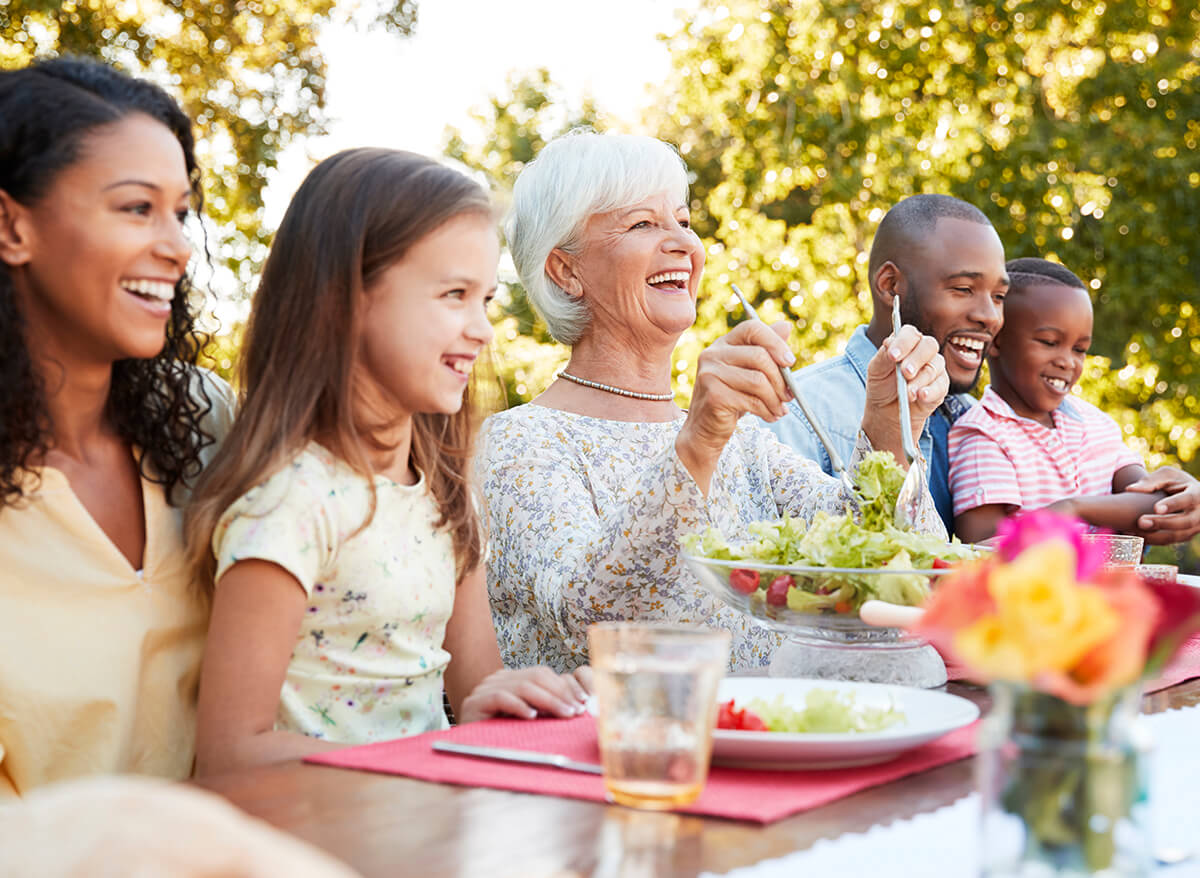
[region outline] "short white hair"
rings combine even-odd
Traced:
[[[516,270],[534,309],[542,316],[553,339],[570,346],[578,343],[591,317],[584,302],[567,294],[546,272],[547,259],[556,247],[573,253],[588,219],[594,215],[626,207],[665,191],[686,203],[688,195],[687,170],[673,146],[649,136],[604,134],[578,129],[553,140],[521,172],[514,187],[511,212],[505,227],[507,242]]]

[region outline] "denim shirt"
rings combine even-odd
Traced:
[[[867,365],[878,349],[867,337],[864,324],[856,329],[847,343],[844,354],[797,370],[793,373],[809,407],[822,424],[844,461],[850,460],[865,408]],[[951,396],[928,418],[918,442],[920,452],[926,460],[930,493],[949,534],[953,534],[953,504],[948,481],[948,434],[951,424],[975,401],[966,394]],[[832,466],[827,452],[795,402],[789,402],[787,416],[772,424],[764,424],[786,444],[819,463],[825,472],[832,473]]]

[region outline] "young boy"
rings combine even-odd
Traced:
[[[1123,443],[1119,426],[1103,412],[1069,393],[1080,377],[1091,342],[1093,319],[1091,302],[1083,281],[1065,267],[1042,259],[1024,258],[1007,262],[1010,286],[1005,305],[1005,322],[987,353],[992,382],[980,401],[955,423],[949,434],[949,481],[954,503],[955,531],[963,541],[974,542],[993,536],[1001,519],[1017,510],[1046,507],[1081,518],[1093,526],[1132,532],[1140,515],[1149,514],[1163,494],[1125,492],[1126,487],[1147,475],[1140,457]]]

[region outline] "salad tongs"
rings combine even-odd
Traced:
[[[911,530],[916,523],[926,490],[926,478],[923,461],[913,443],[908,394],[908,386],[901,369],[901,363],[896,363],[896,373],[902,445],[908,464],[908,470],[897,497],[894,514],[894,524],[900,530]],[[899,296],[893,294],[892,334],[894,338],[901,326],[900,305]]]
[[[828,454],[834,475],[839,477],[846,494],[846,507],[848,512],[852,510],[852,499],[858,495],[854,484],[846,470],[840,455],[818,419],[813,414],[797,385],[791,372],[787,367],[780,367],[781,374],[786,385],[791,392],[797,405],[811,426]],[[748,316],[752,319],[765,324],[736,284],[730,284]]]

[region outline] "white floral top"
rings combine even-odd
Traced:
[[[438,510],[421,477],[416,485],[404,486],[382,477],[376,477],[377,507],[369,527],[357,532],[369,509],[369,483],[320,445],[312,443],[288,466],[238,499],[222,516],[212,539],[220,576],[237,561],[257,558],[278,564],[298,579],[309,600],[282,689],[275,727],[348,744],[390,739],[447,727],[442,699],[443,675],[450,657],[442,646],[455,595],[455,566],[451,535],[435,529]]]
[[[634,619],[719,625],[732,632],[731,668],[735,670],[767,665],[780,637],[707,593],[679,558],[680,536],[714,526],[727,536],[741,535],[751,521],[779,518],[784,512],[809,518],[820,508],[838,514],[845,508],[841,483],[822,472],[817,464],[797,454],[745,418],[722,453],[706,499],[675,453],[674,442],[684,418],[658,423],[611,421],[528,404],[493,416],[485,423],[478,466],[487,503],[490,541],[487,575],[494,620],[506,666],[546,664],[562,672],[587,662],[586,627],[595,620]],[[922,529],[945,532],[931,502],[922,520]],[[863,440],[855,451],[854,464],[868,450]]]

